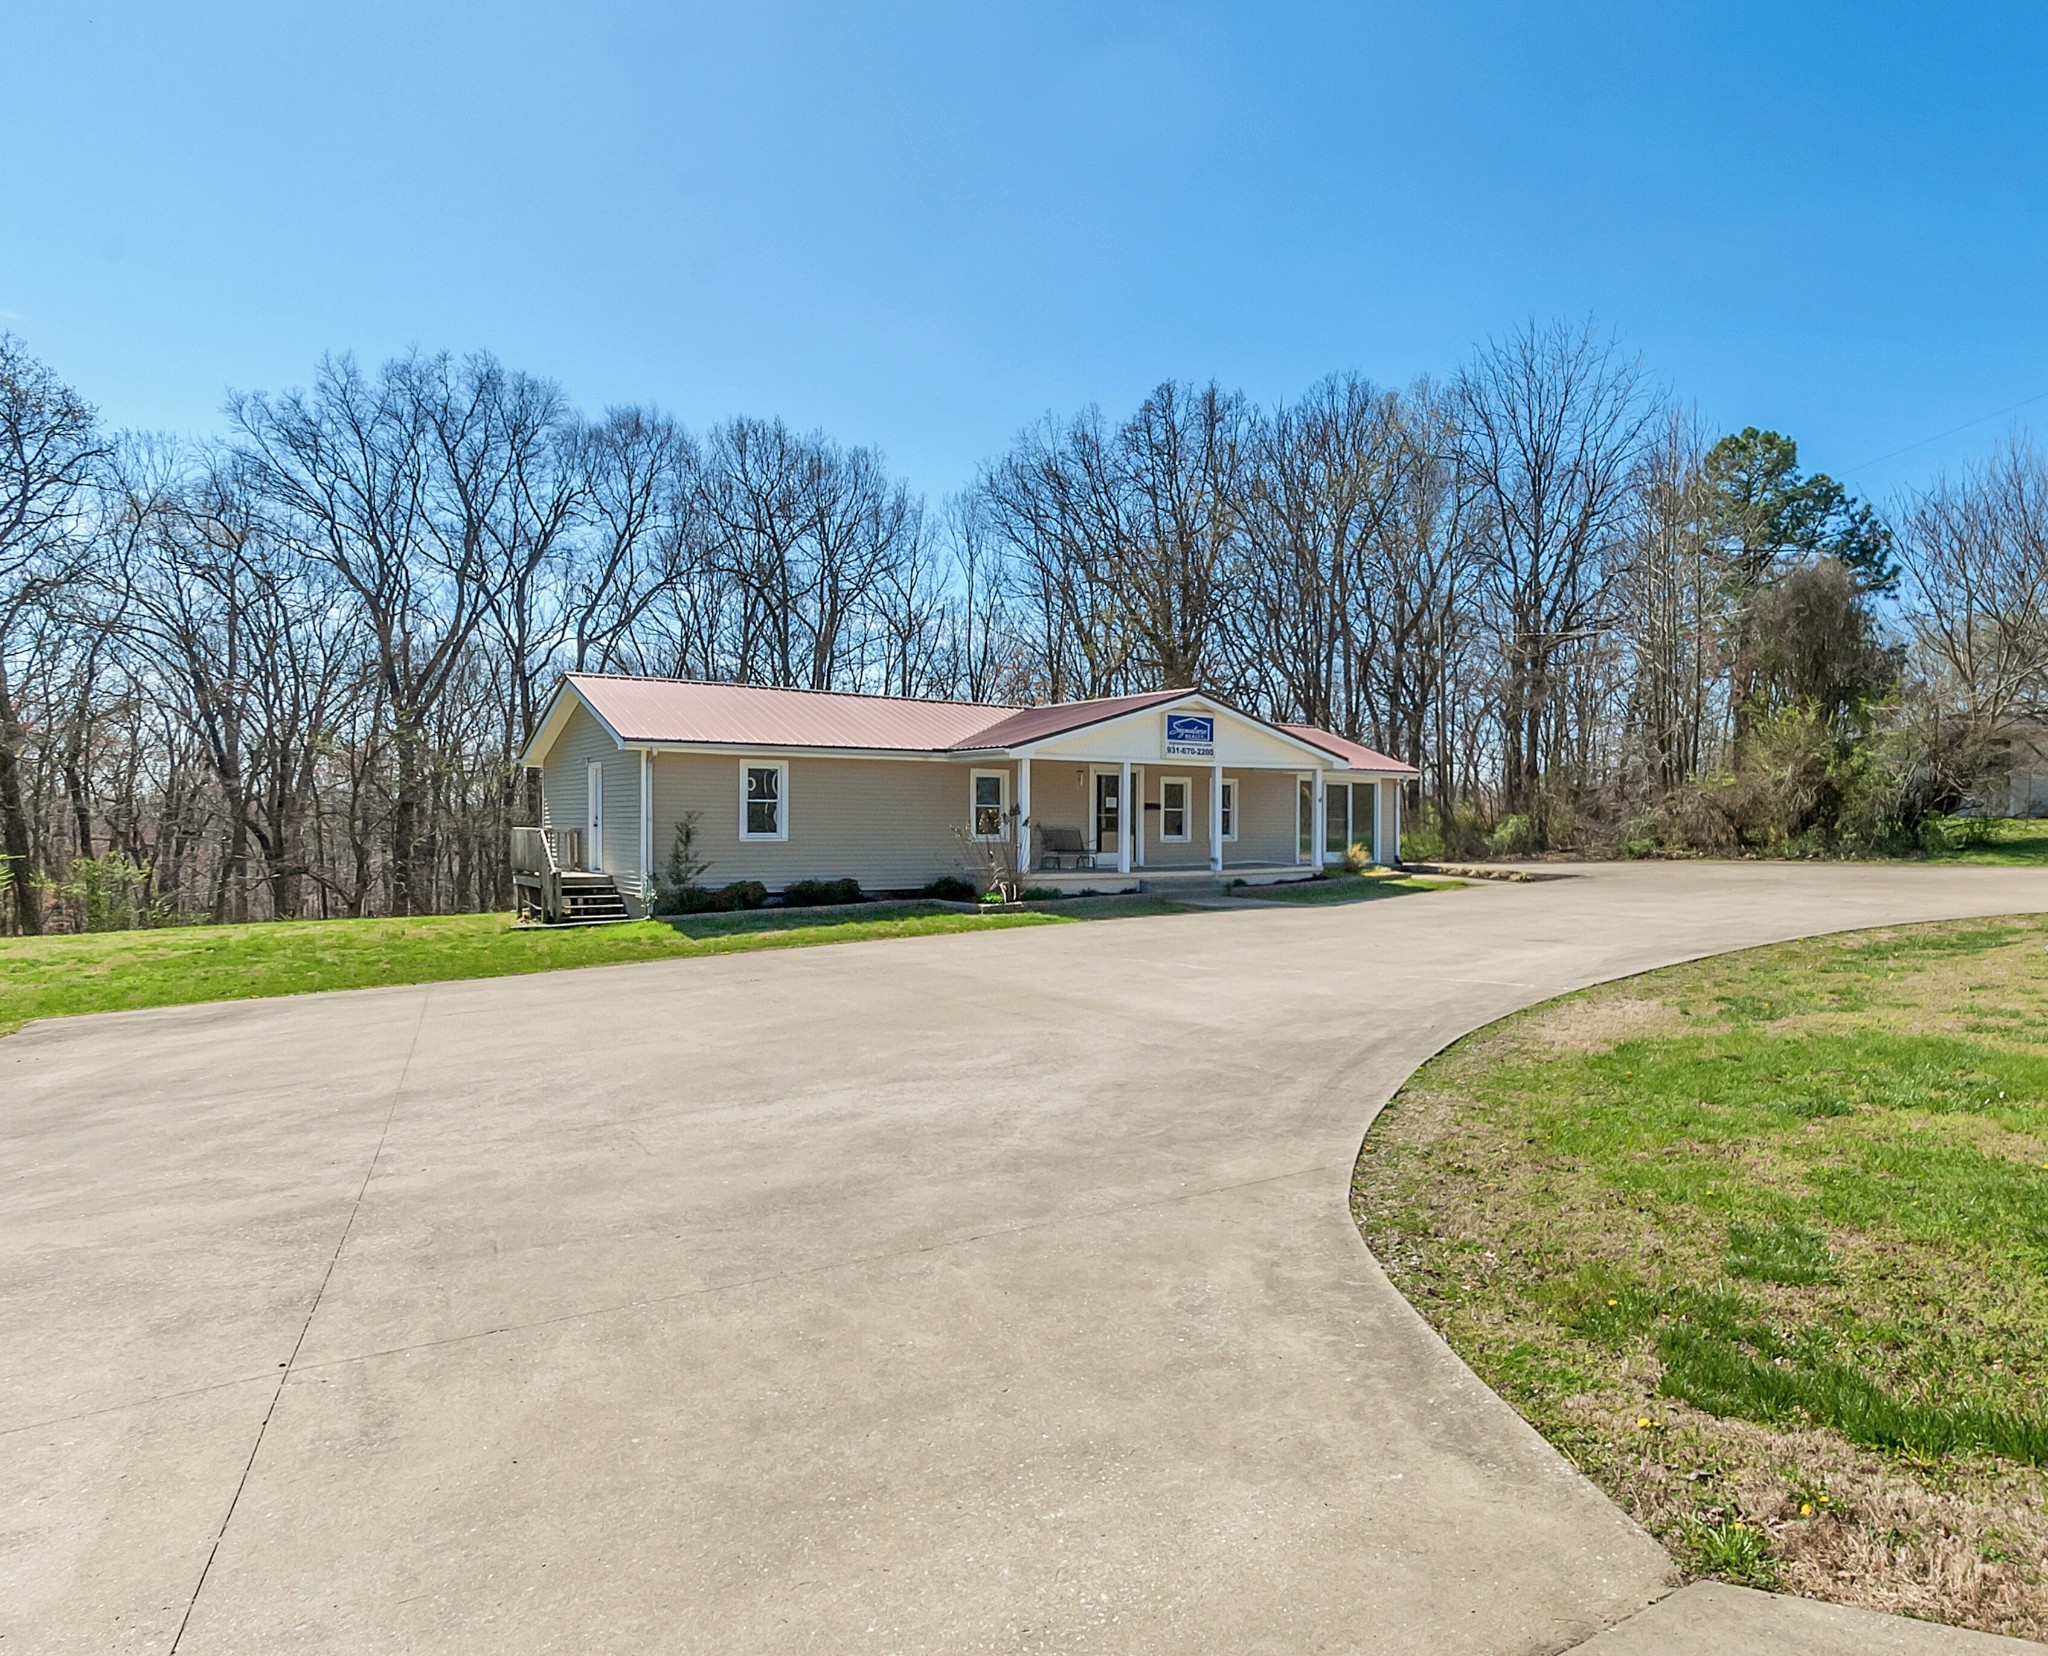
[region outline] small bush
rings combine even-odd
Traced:
[[[768,894],[762,882],[755,880],[733,882],[720,889],[716,895],[721,907],[730,910],[755,910],[765,906]]]
[[[1477,813],[1444,807],[1434,802],[1427,801],[1403,822],[1402,853],[1409,861],[1428,861],[1474,857],[1484,854],[1487,848],[1487,829]]]
[[[1512,814],[1503,818],[1493,829],[1487,840],[1488,849],[1494,856],[1511,857],[1528,855],[1537,848],[1537,835],[1533,824],[1526,815]]]
[[[684,815],[676,824],[673,843],[664,868],[657,873],[651,913],[661,915],[702,911],[711,894],[702,885],[702,877],[711,864],[696,851],[696,814],[692,812]]]
[[[1024,901],[1053,901],[1063,899],[1066,894],[1057,888],[1029,888],[1021,894]]]
[[[925,898],[956,902],[973,902],[978,900],[979,892],[971,882],[957,875],[948,874],[934,879],[919,891],[918,895]]]
[[[857,881],[853,877],[829,880],[807,879],[791,882],[784,888],[782,899],[785,906],[837,906],[863,903],[866,899]]]
[[[714,891],[695,885],[677,887],[664,884],[659,889],[652,911],[657,916],[745,911],[763,908],[767,899],[766,887],[760,881],[738,881]]]

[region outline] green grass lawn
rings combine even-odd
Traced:
[[[2048,916],[1888,930],[1775,947],[1656,973],[1553,1002],[1476,1034],[1421,1070],[1369,1132],[1354,1184],[1355,1217],[1392,1278],[1480,1375],[1699,1573],[2026,1636],[2048,1636]]]
[[[1303,904],[1351,903],[1456,887],[1465,883],[1454,879],[1429,878],[1379,871],[1364,874],[1330,871],[1321,878],[1311,878],[1282,885],[1250,887],[1234,890],[1233,895],[1267,901]]]
[[[922,903],[865,903],[837,913],[756,911],[573,929],[515,929],[504,914],[187,927],[42,938],[0,938],[0,1036],[35,1018],[315,991],[498,976],[591,965],[1180,912],[1178,905],[1141,897],[1068,901],[1056,912],[965,913]]]
[[[1976,824],[1953,818],[1947,825],[1948,847],[1931,854],[1930,860],[1945,863],[1979,864],[1997,866],[2048,866],[2048,818],[2036,819],[1994,819]]]

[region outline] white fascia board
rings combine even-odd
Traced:
[[[618,749],[623,750],[630,746],[623,737],[582,694],[568,678],[559,682],[533,735],[520,755],[520,765],[529,769],[544,765],[547,754],[560,734],[575,707],[580,706],[612,739]]]
[[[581,706],[623,747],[616,733],[595,711],[565,677],[558,682],[536,727],[519,757],[519,764],[526,768],[538,768],[544,765],[547,756],[576,706]]]
[[[1278,725],[1216,701],[1197,691],[1183,697],[1158,702],[1075,729],[1058,732],[1010,748],[978,751],[1021,759],[1038,757],[1047,744],[1067,742],[1089,731],[1108,731],[1134,720],[1145,719],[1172,711],[1196,708],[1218,717],[1241,720],[1267,738],[1274,739],[1315,761],[1320,768],[1350,769],[1347,761],[1309,742]],[[1148,766],[1167,763],[1163,760],[1145,760]],[[1068,753],[1059,757],[1076,758]]]
[[[1004,754],[1006,750],[901,750],[758,743],[662,742],[638,743],[656,754],[700,754],[710,756],[756,756],[766,758],[822,757],[911,762],[961,763]]]

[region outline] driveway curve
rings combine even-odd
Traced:
[[[1669,865],[1608,868],[1354,907],[1236,911],[706,959],[44,1023],[0,1045],[0,1651],[87,1651],[1541,1652],[1573,1647],[1739,1649],[1740,1595],[1711,1596],[1632,1622],[1671,1590],[1666,1556],[1472,1377],[1385,1282],[1347,1216],[1348,1175],[1369,1117],[1421,1060],[1463,1031],[1560,991],[1709,952],[1873,923],[2048,909],[2048,873],[1970,869]]]

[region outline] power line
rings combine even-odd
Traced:
[[[2048,391],[2043,391],[2005,408],[1977,418],[1938,434],[1915,442],[1876,458],[1847,469],[1840,474],[1845,477],[1986,423],[2013,413],[2048,397]]]

